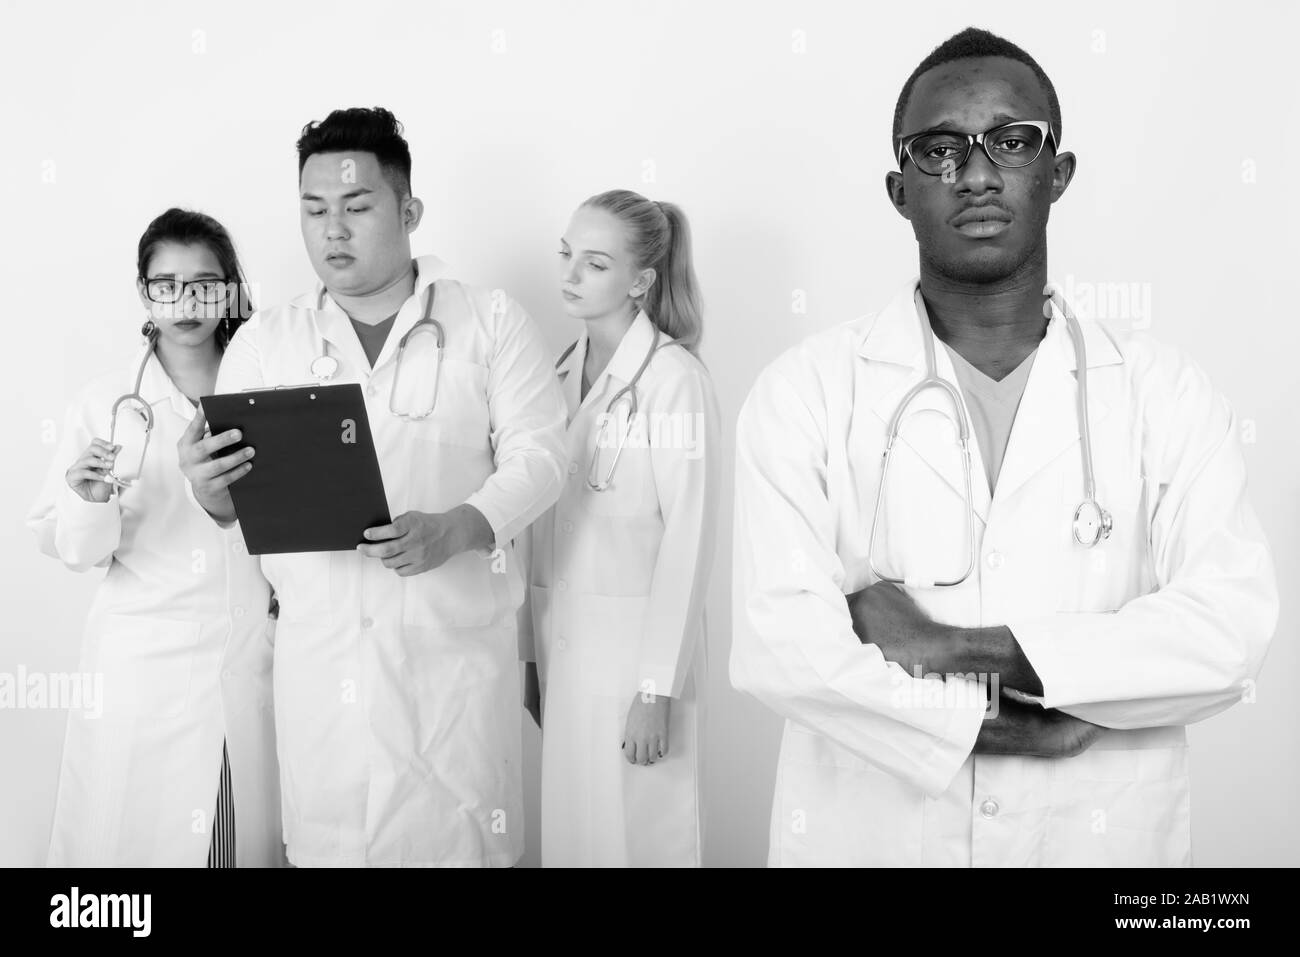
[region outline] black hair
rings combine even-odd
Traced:
[[[150,262],[158,246],[164,242],[182,245],[205,245],[218,261],[227,284],[233,285],[234,295],[226,298],[226,312],[215,333],[216,344],[223,352],[239,327],[255,311],[249,289],[237,256],[233,241],[224,226],[212,217],[200,212],[172,207],[152,221],[139,240],[137,252],[137,273],[140,281],[147,281]]]
[[[923,74],[936,67],[960,59],[988,57],[1005,57],[1022,63],[1030,68],[1043,87],[1047,97],[1050,111],[1050,119],[1058,144],[1062,134],[1061,113],[1059,101],[1053,84],[1041,66],[1025,51],[1014,43],[983,29],[969,27],[949,38],[937,47],[919,64],[905,83],[899,96],[894,114],[891,145],[896,155],[898,138],[903,134],[901,126],[911,93],[916,82]]]
[[[304,126],[297,144],[300,177],[308,157],[318,153],[360,151],[374,154],[400,201],[411,195],[411,156],[408,143],[403,136],[403,126],[389,110],[381,107],[333,110],[323,121],[313,121]]]

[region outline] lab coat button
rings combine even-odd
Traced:
[[[578,470],[578,465],[572,461],[569,465],[568,470],[569,474],[575,474]]]
[[[364,617],[361,623],[363,628],[371,628],[374,623],[372,618],[368,617]]]
[[[565,591],[567,588],[567,581],[562,579],[557,581],[556,586],[559,591]]]
[[[566,521],[563,525],[563,530],[567,533],[571,533],[574,527],[572,521]]]
[[[1004,564],[1005,559],[1001,552],[990,552],[987,557],[986,561],[989,568],[996,570],[1001,568]]]
[[[991,819],[996,816],[999,810],[999,806],[997,802],[991,798],[987,798],[980,806],[980,814],[987,819]]]
[[[557,648],[562,651],[567,648],[567,641],[563,638],[559,638],[557,642]]]
[[[235,541],[232,546],[233,551],[237,554],[242,554],[244,550],[244,546],[243,542]]]
[[[237,606],[233,609],[233,613],[236,618],[242,617],[244,613],[244,610],[242,606]]]
[[[233,671],[227,669],[222,671],[222,677],[225,679],[230,679],[234,677]]]

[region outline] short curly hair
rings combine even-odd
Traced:
[[[1023,63],[1031,69],[1043,87],[1048,100],[1051,122],[1058,143],[1062,134],[1061,111],[1056,91],[1050,79],[1038,63],[1023,49],[1011,42],[986,30],[970,27],[947,39],[930,53],[916,68],[906,81],[898,98],[894,115],[891,143],[891,149],[895,149],[902,132],[901,125],[914,85],[921,76],[935,67],[960,59],[987,57],[1004,57]]]

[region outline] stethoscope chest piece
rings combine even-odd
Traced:
[[[337,359],[328,355],[319,355],[310,363],[310,373],[319,380],[329,380],[337,374],[339,363]]]
[[[1076,542],[1086,547],[1091,547],[1110,536],[1113,525],[1112,516],[1094,500],[1085,500],[1077,507],[1073,523],[1073,532]]]

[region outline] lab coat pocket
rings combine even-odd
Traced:
[[[185,711],[189,699],[193,662],[201,630],[200,622],[114,614],[107,614],[104,619],[98,645],[96,670],[103,676],[103,701],[105,714],[142,717],[178,716]]]
[[[645,596],[619,597],[585,594],[576,597],[579,608],[570,621],[566,652],[576,656],[583,685],[589,693],[629,697],[639,690],[636,671],[648,600]]]
[[[1075,757],[1062,760],[1056,765],[1054,810],[1049,829],[1050,844],[1060,851],[1060,861],[1077,866],[1185,866],[1190,863],[1190,819],[1189,776],[1186,744],[1169,747],[1115,748],[1095,747]]]
[[[446,359],[443,363],[436,404],[430,416],[400,423],[407,465],[404,488],[389,490],[390,500],[399,511],[444,512],[460,504],[479,489],[495,469],[488,401],[488,369],[463,360]]]
[[[1062,506],[1063,521],[1068,529],[1068,540],[1060,553],[1058,580],[1058,610],[1064,612],[1114,612],[1129,601],[1154,589],[1155,585],[1149,562],[1148,501],[1150,491],[1146,478],[1138,476],[1125,481],[1098,482],[1097,500],[1112,516],[1111,536],[1087,548],[1073,538],[1074,515],[1082,499],[1082,487],[1079,480],[1064,482],[1066,492]]]
[[[488,401],[488,368],[464,359],[443,358],[438,376],[432,413],[422,418],[408,420],[410,430],[416,438],[440,443],[480,449],[488,445],[490,424]],[[404,369],[395,402],[399,410],[427,411],[434,396],[432,386],[433,372],[418,377],[414,370]]]
[[[518,604],[513,598],[510,576],[517,576],[519,572],[511,567],[509,556],[500,556],[475,550],[457,554],[440,566],[427,572],[404,579],[404,624],[418,628],[476,628],[491,624]]]
[[[787,721],[782,742],[772,826],[771,862],[784,866],[894,866],[921,863],[925,801],[911,786],[794,721]]]

